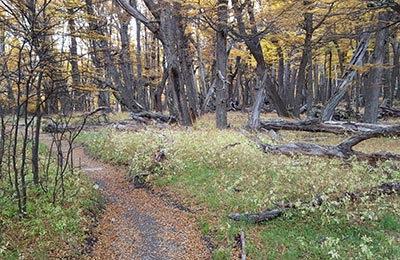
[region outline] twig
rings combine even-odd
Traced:
[[[229,144],[223,147],[225,148],[222,149],[228,149],[226,148],[234,147],[241,144],[240,142],[234,142],[236,143]]]
[[[241,260],[246,260],[246,256],[245,243],[245,236],[243,231],[241,231],[240,240],[241,238],[241,245],[242,251]]]

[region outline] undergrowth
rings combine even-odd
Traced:
[[[234,259],[238,253],[236,237],[243,230],[246,235],[247,250],[249,259],[400,259],[400,200],[398,196],[384,196],[371,200],[367,199],[356,202],[335,203],[335,198],[347,191],[361,191],[386,182],[400,181],[399,166],[392,162],[384,162],[374,167],[365,162],[358,162],[354,160],[344,161],[334,159],[299,156],[290,157],[262,153],[254,142],[241,130],[235,127],[239,125],[235,120],[231,129],[223,131],[216,130],[208,118],[202,118],[192,129],[171,128],[163,130],[149,128],[136,132],[122,132],[111,130],[87,134],[82,137],[92,155],[109,162],[126,166],[131,175],[144,172],[151,173],[147,180],[155,188],[166,187],[182,200],[184,204],[196,212],[196,217],[199,229],[204,235],[211,236],[219,248],[214,251],[214,259]],[[275,202],[302,201],[312,199],[319,195],[332,202],[316,208],[302,208],[288,212],[281,218],[258,225],[239,222],[233,222],[226,217],[228,213],[249,212],[255,213],[273,207]],[[337,144],[343,137],[326,134],[311,135],[307,133],[282,132],[283,142],[312,139],[321,144]],[[393,152],[399,152],[399,141],[394,138],[382,138],[365,142],[357,148],[366,152],[375,151],[381,142]],[[153,156],[158,149],[163,149],[167,159],[161,163],[154,162]],[[268,143],[274,142],[265,134],[258,134],[259,138]]]
[[[34,185],[31,178],[32,174],[27,175],[28,190],[27,199],[27,211],[26,217],[21,217],[18,213],[18,208],[15,197],[15,192],[6,179],[0,180],[0,259],[5,259],[9,260],[16,259],[80,259],[86,247],[85,240],[90,234],[89,228],[92,221],[92,218],[101,207],[101,197],[92,187],[91,183],[83,176],[78,172],[70,173],[65,176],[65,187],[66,193],[63,201],[56,204],[52,204],[52,195],[51,188],[55,184],[51,181],[54,179],[55,167],[51,166],[47,178],[46,186]],[[43,145],[41,150],[45,150]]]

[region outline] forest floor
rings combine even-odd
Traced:
[[[200,232],[195,225],[193,214],[180,209],[174,204],[146,189],[138,189],[133,186],[122,169],[97,161],[89,157],[81,145],[75,145],[74,150],[74,165],[80,167],[82,172],[92,180],[95,188],[99,189],[105,200],[105,209],[93,234],[95,243],[90,253],[82,258],[89,259],[138,259],[142,260],[193,259],[211,259],[211,251],[206,242],[201,236]],[[50,136],[46,137],[44,141],[50,142]]]

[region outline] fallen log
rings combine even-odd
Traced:
[[[146,111],[141,111],[143,112],[135,113],[131,112],[130,115],[132,119],[140,121],[144,123],[147,123],[149,119],[153,119],[164,123],[176,123],[176,118],[172,116],[169,116],[158,113],[153,113]]]
[[[46,133],[57,133],[72,132],[76,130],[82,130],[87,125],[87,121],[89,118],[100,117],[104,118],[105,123],[108,123],[108,114],[113,113],[110,107],[102,106],[97,108],[92,111],[86,112],[75,117],[78,118],[83,122],[77,125],[70,125],[69,122],[71,122],[72,116],[68,117],[67,115],[65,118],[60,117],[56,119],[48,118],[48,122],[42,127],[42,131]]]
[[[324,200],[319,195],[316,200],[309,202],[301,202],[299,203],[291,202],[283,204],[273,203],[279,208],[272,209],[268,209],[259,213],[254,214],[250,213],[245,213],[229,214],[227,218],[237,221],[243,221],[257,223],[268,221],[275,219],[283,215],[286,211],[303,207],[318,207],[329,201],[328,200]],[[343,192],[343,196],[336,197],[330,201],[343,202],[348,201],[353,202],[357,202],[362,200],[360,199],[367,197],[371,200],[373,200],[380,196],[385,195],[395,195],[400,194],[400,182],[391,182],[389,183],[385,183],[378,186],[373,187],[366,191]]]
[[[300,154],[312,156],[316,156],[335,157],[343,159],[347,159],[353,156],[360,160],[367,160],[373,163],[379,160],[400,160],[400,155],[386,152],[368,154],[352,150],[354,146],[368,139],[385,136],[400,136],[400,125],[396,126],[389,126],[376,130],[364,132],[350,137],[337,145],[332,146],[330,145],[320,145],[311,143],[299,142],[295,142],[279,145],[271,145],[263,143],[258,139],[254,139],[262,151],[268,153],[276,153],[291,156],[295,154]]]
[[[268,130],[276,130],[274,131],[283,130],[299,131],[316,132],[323,132],[337,134],[351,134],[383,129],[390,127],[392,125],[372,124],[362,123],[347,121],[331,121],[321,122],[317,119],[310,119],[312,120],[296,121],[279,120],[267,121],[261,121],[261,129]]]
[[[380,106],[380,110],[381,110],[379,114],[380,118],[391,117],[400,117],[400,110],[395,109],[383,106]]]
[[[82,128],[82,126],[80,125],[69,125],[59,124],[55,122],[51,121],[50,120],[47,124],[42,127],[42,131],[46,133],[57,133],[72,132],[78,129]]]

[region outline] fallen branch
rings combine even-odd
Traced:
[[[362,133],[370,131],[381,130],[392,126],[390,125],[380,125],[374,124],[360,123],[348,121],[327,121],[322,123],[317,120],[319,119],[311,119],[313,120],[297,121],[278,120],[268,121],[261,121],[261,128],[265,130],[276,130],[274,131],[283,130],[299,131],[316,132],[323,132],[337,134]]]
[[[352,147],[368,139],[385,136],[400,136],[400,125],[396,126],[389,126],[376,130],[364,132],[348,138],[342,142],[335,146],[321,145],[311,143],[299,142],[293,142],[281,145],[269,145],[262,142],[258,139],[255,140],[259,147],[266,153],[276,153],[291,156],[295,154],[300,154],[314,156],[318,156],[335,157],[343,159],[347,159],[354,156],[359,160],[367,160],[373,163],[380,160],[400,160],[400,155],[391,153],[377,153],[367,154],[353,150]]]
[[[147,123],[147,120],[145,119],[152,119],[165,123],[174,123],[176,122],[176,118],[172,116],[169,116],[157,113],[153,113],[145,111],[137,113],[132,113],[130,114],[132,119],[142,121],[140,122]]]
[[[296,203],[292,202],[283,204],[273,203],[280,208],[272,209],[268,209],[260,213],[256,214],[247,213],[229,214],[227,218],[237,221],[242,221],[258,223],[266,221],[272,220],[281,216],[287,211],[292,209],[296,209],[302,207],[317,207],[327,202],[327,201],[322,199],[319,195],[316,200],[312,201]],[[389,183],[385,183],[378,186],[373,187],[366,191],[344,192],[342,196],[334,198],[334,201],[339,202],[349,201],[354,202],[359,201],[363,198],[367,197],[371,200],[375,199],[380,196],[385,195],[393,195],[400,194],[400,182],[393,182]]]
[[[223,148],[224,150],[228,148],[234,147],[241,144],[240,142],[234,142],[236,143],[229,144],[223,147],[225,148]]]
[[[241,247],[242,251],[241,260],[246,260],[246,249],[245,240],[245,236],[243,231],[241,231],[240,237],[241,243]]]
[[[379,117],[400,117],[400,110],[395,109],[383,106],[380,106],[380,109],[381,111],[379,115],[381,116]]]
[[[148,186],[145,181],[145,177],[149,176],[152,173],[145,172],[147,173],[139,173],[133,176],[133,182],[134,188],[138,189],[141,188],[147,188]]]

